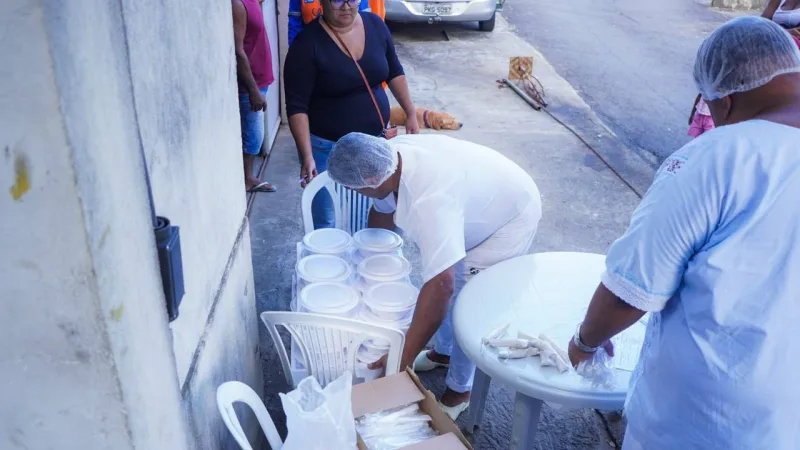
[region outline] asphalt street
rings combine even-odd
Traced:
[[[657,2],[644,2],[635,0],[548,2],[508,0],[503,15],[514,27],[517,34],[541,52],[558,73],[572,85],[600,118],[630,149],[652,153],[662,160],[687,142],[688,117],[697,91],[693,84],[692,69],[697,48],[704,38],[718,26],[733,17],[733,13],[712,9],[706,3],[693,0],[676,0]]]

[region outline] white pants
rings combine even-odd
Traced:
[[[476,365],[468,359],[455,341],[452,326],[452,308],[461,290],[468,281],[481,271],[503,261],[527,254],[530,248],[541,218],[541,201],[535,198],[527,208],[482,243],[468,251],[465,258],[457,263],[455,289],[450,304],[450,310],[435,336],[434,352],[450,356],[450,365],[446,378],[446,386],[453,391],[461,393],[471,391]]]

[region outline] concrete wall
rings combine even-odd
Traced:
[[[214,391],[221,381],[238,379],[261,391],[262,385],[257,354],[257,331],[242,172],[230,5],[228,1],[200,0],[187,4],[138,0],[87,0],[80,2],[6,0],[0,3],[0,179],[0,299],[5,307],[0,319],[0,380],[4,393],[0,408],[0,448],[214,449],[228,447],[230,438],[216,411]],[[156,210],[181,228],[186,291],[178,320],[172,323],[173,347],[167,321],[151,226],[141,147],[151,176]],[[252,420],[244,426],[254,432]]]

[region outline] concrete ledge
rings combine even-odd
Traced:
[[[712,0],[711,5],[713,7],[724,8],[729,9],[750,10],[754,9],[758,10],[762,9],[766,6],[767,0]]]

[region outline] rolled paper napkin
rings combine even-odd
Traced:
[[[548,366],[555,366],[559,372],[563,373],[569,370],[569,364],[561,357],[556,349],[548,342],[542,340],[542,346],[540,348],[541,352],[540,356],[541,360],[541,366],[545,367]]]
[[[489,340],[497,339],[509,328],[510,324],[505,324],[491,331],[482,338],[482,345],[486,345]]]
[[[502,359],[520,359],[537,355],[541,352],[538,348],[534,347],[529,347],[527,348],[512,348],[500,350],[498,353],[498,357]]]
[[[486,342],[486,345],[496,348],[500,348],[502,347],[514,349],[523,349],[531,347],[531,341],[524,339],[491,339]]]
[[[548,342],[565,362],[569,362],[569,358],[568,353],[564,350],[557,344],[551,339],[547,336],[543,334],[540,334],[539,337],[542,340]]]

